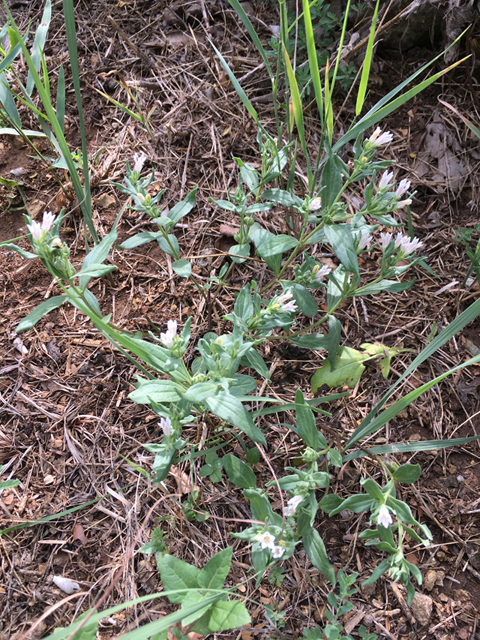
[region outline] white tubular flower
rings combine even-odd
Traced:
[[[324,265],[315,273],[315,278],[313,279],[317,282],[319,282],[327,275],[333,271],[328,266]]]
[[[292,516],[295,512],[300,503],[305,499],[301,496],[297,495],[288,500],[287,505],[284,510],[284,514],[286,518],[287,517]]]
[[[391,172],[385,171],[382,176],[381,178],[378,186],[378,190],[381,190],[386,188],[391,184],[393,177],[393,172]]]
[[[272,550],[275,546],[275,537],[267,531],[262,534],[260,534],[256,536],[255,540],[261,543],[262,550],[263,549],[268,548]]]
[[[133,171],[136,172],[140,173],[147,158],[144,154],[139,154],[135,153],[134,156],[134,167]]]
[[[395,195],[398,198],[402,197],[409,189],[411,185],[411,181],[406,179],[402,179],[397,187]]]
[[[171,418],[161,418],[160,422],[158,424],[161,428],[164,433],[167,437],[171,435],[172,431],[172,423],[170,419]]]
[[[297,307],[292,299],[292,292],[288,291],[277,298],[276,303],[281,306],[283,312],[293,312],[297,311]]]
[[[42,239],[43,233],[42,227],[40,223],[36,221],[32,221],[31,224],[27,225],[27,227],[29,230],[31,234],[34,241],[39,241]]]
[[[406,236],[399,233],[396,238],[395,242],[395,246],[400,248],[402,252],[406,255],[408,255],[414,252],[418,249],[424,245],[419,239],[415,237],[412,241]]]
[[[358,249],[363,249],[370,243],[372,239],[372,235],[368,233],[364,233],[360,239],[358,246]]]
[[[369,138],[368,140],[373,146],[378,147],[389,143],[393,140],[393,136],[390,132],[386,132],[382,133],[380,127],[377,127],[374,132]]]
[[[160,338],[164,345],[169,348],[173,346],[174,339],[177,333],[177,321],[169,320],[167,324],[167,333],[160,333]]]
[[[321,209],[321,199],[317,197],[311,201],[309,205],[309,209],[312,211],[315,211]]]
[[[408,205],[411,205],[412,203],[412,199],[404,199],[406,200],[399,201],[396,206],[397,209],[400,209]]]
[[[44,232],[47,233],[50,231],[53,224],[55,220],[55,215],[51,212],[49,212],[45,211],[44,213],[41,227]]]
[[[384,528],[388,528],[389,526],[393,524],[393,519],[388,509],[384,504],[380,509],[377,518],[377,524],[383,526]]]
[[[274,545],[271,549],[271,551],[273,558],[278,559],[282,557],[285,552],[285,548],[282,546],[278,545]]]
[[[381,246],[382,252],[385,252],[391,242],[393,237],[392,233],[382,233],[380,234],[381,240]]]

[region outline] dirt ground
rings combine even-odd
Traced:
[[[40,262],[26,261],[12,251],[0,249],[0,463],[5,465],[0,479],[19,478],[21,486],[0,492],[0,639],[20,638],[39,617],[66,596],[51,580],[57,574],[79,583],[83,595],[54,609],[29,637],[40,638],[71,621],[111,587],[103,608],[163,589],[152,557],[138,551],[160,523],[169,552],[200,567],[226,544],[235,547],[229,587],[249,577],[249,547],[229,534],[242,528],[232,518],[249,518],[248,502],[225,478],[216,484],[198,474],[204,458],[182,462],[160,487],[147,480],[127,462],[150,469],[153,457],[141,445],[161,438],[155,414],[127,399],[137,370],[102,338],[83,315],[67,305],[51,313],[14,343],[17,323],[46,298],[59,292]],[[222,198],[237,184],[234,156],[253,163],[259,162],[255,128],[208,44],[209,37],[224,55],[254,103],[266,128],[275,131],[269,83],[256,51],[230,6],[221,2],[182,3],[93,0],[76,3],[80,72],[92,170],[94,220],[101,238],[108,232],[125,199],[110,183],[121,181],[134,152],[144,152],[156,174],[156,188],[166,190],[161,204],[170,208],[198,184],[197,205],[175,230],[183,253],[193,259],[193,270],[199,280],[218,274],[232,241],[227,229],[238,224],[233,215],[216,207],[208,198]],[[423,253],[435,275],[415,267],[416,284],[408,292],[356,299],[341,307],[342,344],[352,347],[375,340],[409,350],[394,360],[388,381],[372,365],[350,395],[325,406],[332,416],[319,419],[318,426],[342,442],[426,344],[435,322],[440,331],[478,298],[478,287],[463,284],[470,261],[454,238],[456,229],[478,224],[479,146],[467,127],[437,100],[446,100],[470,118],[476,118],[469,87],[479,82],[472,64],[463,65],[401,108],[385,125],[395,136],[384,157],[394,157],[398,178],[409,177],[417,190],[412,207],[415,234],[424,242]],[[420,462],[423,476],[416,484],[402,489],[402,497],[431,529],[435,539],[428,549],[410,542],[408,559],[430,577],[417,590],[432,598],[433,612],[424,626],[412,618],[403,589],[384,578],[354,596],[354,615],[381,638],[480,638],[477,622],[480,602],[480,447],[475,442],[454,449],[396,456],[397,462]],[[211,308],[190,284],[175,276],[158,245],[151,243],[130,251],[115,248],[108,259],[119,268],[91,288],[116,325],[133,331],[164,330],[168,319],[177,318],[181,326],[191,315],[193,342],[209,330],[225,331],[223,315],[232,310],[235,293],[250,279],[261,281],[263,274],[246,263],[235,268],[223,294]],[[264,614],[264,607],[251,605],[252,628],[210,636],[226,639],[301,638],[303,629],[325,621],[324,614],[329,585],[300,548],[284,565],[285,577],[280,585],[265,578],[258,590],[248,581],[240,594],[285,612],[285,627],[275,630]],[[377,434],[374,444],[480,435],[480,367],[467,368],[433,388]],[[0,135],[0,176],[7,178],[20,167],[23,185],[9,204],[6,190],[1,193],[0,243],[25,233],[23,197],[32,212],[74,207],[52,174],[20,140]],[[316,518],[334,568],[358,572],[361,583],[379,562],[379,555],[356,538],[366,526],[366,516],[353,515]],[[310,379],[326,355],[275,341],[265,343],[265,358],[273,376],[264,393],[291,402],[298,387],[311,398]],[[479,317],[426,362],[402,388],[405,392],[480,352]],[[434,55],[434,51],[417,49],[405,53],[379,52],[374,63],[376,79],[368,99],[374,102]],[[60,3],[56,3],[44,55],[54,78],[62,61],[67,75],[67,136],[74,149],[80,145]],[[299,441],[286,425],[294,417],[283,413],[280,421],[265,415],[260,426],[267,437],[269,459],[278,476],[299,457]],[[174,609],[164,598],[121,612],[100,623],[99,638],[113,638]],[[150,122],[154,135],[96,93],[97,88],[126,103],[128,94],[115,82],[124,79],[138,93],[144,113],[156,106]],[[341,495],[357,490],[360,476],[380,477],[379,468],[365,459],[352,462],[333,482],[332,489]],[[76,263],[85,255],[80,214],[73,212],[61,230]],[[233,440],[204,422],[187,434],[193,443],[229,442],[218,454],[242,450]],[[22,32],[41,18],[41,2],[8,2]],[[276,6],[255,3],[253,21],[264,43],[272,36],[267,25],[279,23]],[[118,244],[140,230],[155,229],[150,221],[127,209],[120,222]],[[213,514],[207,521],[187,520],[181,506],[196,489],[196,508]],[[343,107],[336,131],[346,130],[355,104],[341,92],[336,98]],[[260,212],[257,219],[264,227],[283,233],[281,218]],[[312,145],[319,126],[312,108],[306,114],[306,128]],[[261,485],[272,479],[266,466],[254,465]],[[37,126],[25,108],[21,112],[25,129]],[[135,543],[135,554],[124,564],[127,551]]]

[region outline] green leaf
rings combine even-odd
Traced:
[[[256,380],[252,377],[244,374],[240,374],[236,373],[231,376],[231,378],[235,383],[229,388],[229,392],[233,395],[237,397],[246,395],[256,390],[257,386]]]
[[[420,465],[416,464],[405,464],[401,466],[394,472],[393,477],[394,480],[404,484],[411,484],[417,481],[420,477],[421,473],[421,469]]]
[[[157,554],[157,563],[164,588],[169,591],[180,591],[179,593],[171,594],[168,597],[171,602],[177,604],[182,603],[188,589],[195,589],[199,587],[198,581],[201,572],[198,568],[183,561],[169,554]]]
[[[116,221],[108,234],[103,238],[101,242],[94,247],[83,260],[81,271],[77,274],[79,277],[79,285],[82,290],[85,290],[91,277],[97,277],[97,275],[104,275],[101,272],[102,264],[107,257],[111,247],[117,238]],[[112,265],[104,268],[109,270],[103,272],[106,273],[116,267]]]
[[[252,368],[260,375],[269,381],[269,371],[263,359],[254,347],[246,353],[245,357],[249,364],[243,364]]]
[[[113,265],[93,264],[87,267],[82,267],[82,270],[76,275],[83,279],[89,279],[92,277],[100,277],[104,275],[117,269],[117,266]],[[88,254],[91,255],[93,251]]]
[[[329,147],[328,148],[328,158],[321,175],[321,192],[322,209],[327,210],[335,201],[343,185],[342,174]]]
[[[29,252],[22,249],[16,245],[12,243],[6,242],[2,242],[4,243],[0,243],[0,248],[3,248],[10,249],[16,252],[24,258],[27,259],[31,259],[38,258],[38,256],[34,253]]]
[[[16,329],[17,333],[30,329],[45,315],[51,311],[61,306],[67,299],[67,295],[62,295],[58,296],[55,296],[43,302],[31,312],[23,319],[20,322]]]
[[[129,394],[130,399],[139,404],[149,404],[153,402],[157,404],[169,402],[179,402],[185,390],[181,385],[170,380],[145,380],[140,383],[134,391]]]
[[[305,550],[311,562],[332,584],[335,588],[336,581],[334,569],[328,559],[324,543],[319,533],[315,529],[311,528],[304,533],[302,540]]]
[[[177,238],[173,234],[169,234],[165,237],[163,235],[157,238],[158,244],[162,250],[168,255],[178,260],[179,252],[179,246]]]
[[[273,81],[274,77],[267,54],[264,49],[258,36],[248,16],[239,0],[229,0],[230,5],[232,6],[242,21],[250,36],[261,56],[270,79]]]
[[[219,552],[208,561],[198,575],[198,586],[203,589],[221,589],[230,570],[233,550],[233,547],[228,547]]]
[[[120,246],[123,249],[131,249],[135,248],[144,244],[158,239],[162,235],[162,231],[155,232],[143,232],[136,234],[122,243]]]
[[[264,436],[258,427],[256,427],[250,415],[240,401],[230,393],[223,391],[218,393],[216,397],[212,398],[208,398],[205,402],[209,409],[213,413],[221,419],[235,426],[248,435],[254,441],[266,445],[266,441]]]
[[[343,463],[341,454],[335,449],[330,449],[327,453],[327,457],[330,462],[335,466],[337,467],[341,467]]]
[[[372,499],[382,503],[384,502],[385,497],[377,483],[370,478],[368,478],[361,483],[363,487],[368,494]]]
[[[359,276],[359,270],[358,259],[354,245],[350,226],[346,224],[327,224],[324,228],[326,238],[331,245],[334,252],[346,270]]]
[[[282,234],[280,234],[273,236],[261,244],[262,245],[256,248],[261,257],[266,258],[281,254],[297,246],[299,241],[294,237]]]
[[[172,263],[172,269],[181,277],[185,278],[189,278],[191,274],[192,269],[191,264],[188,260],[184,259],[180,259]]]
[[[252,513],[254,519],[263,522],[281,527],[283,523],[282,517],[278,514],[274,512],[268,499],[259,489],[245,489],[243,493],[246,499],[250,500],[250,506]]]
[[[15,479],[10,479],[12,480],[0,481],[0,490],[11,488],[18,486],[21,484],[19,480]]]
[[[296,422],[297,432],[300,438],[310,447],[316,451],[318,450],[319,442],[319,436],[313,412],[309,407],[303,406],[305,403],[304,397],[302,391],[298,389],[295,396],[295,403],[300,406],[296,406]]]
[[[234,311],[237,316],[243,320],[247,320],[252,316],[253,312],[253,306],[252,297],[250,291],[250,284],[246,284],[240,291],[236,299],[234,307]]]
[[[22,129],[22,123],[8,82],[4,72],[0,72],[0,101],[10,120],[14,124],[20,129]],[[18,130],[13,129],[14,133],[18,136]],[[0,128],[0,133],[5,133],[4,129]],[[26,135],[25,130],[24,133]]]
[[[312,294],[304,287],[298,284],[293,284],[293,286],[289,289],[292,293],[294,299],[300,311],[305,315],[309,317],[314,317],[317,312],[317,304]]]
[[[231,601],[217,601],[212,605],[208,614],[208,627],[211,632],[220,632],[248,625],[251,623],[251,619],[244,604],[237,600]]]
[[[41,62],[41,57],[45,44],[47,34],[51,19],[51,0],[47,0],[45,6],[39,27],[37,29],[32,47],[31,59],[37,71],[39,70]],[[28,95],[31,95],[34,87],[34,79],[31,72],[29,72],[26,85],[26,91]]]
[[[335,316],[331,315],[329,318],[328,347],[328,358],[332,371],[334,368],[338,349],[340,344],[341,332],[341,324]]]
[[[168,212],[167,217],[176,223],[183,217],[191,211],[195,205],[196,193],[198,187],[195,187],[186,197],[184,200],[178,203]]]
[[[244,262],[246,258],[250,257],[250,244],[249,242],[239,245],[234,245],[229,249],[229,253],[232,257],[233,262],[240,264]]]
[[[376,455],[389,454],[417,452],[418,451],[428,451],[463,445],[476,440],[480,438],[480,436],[469,436],[471,437],[453,439],[424,441],[413,443],[405,443],[393,444],[369,447],[369,451]],[[343,463],[356,459],[371,455],[367,452],[360,449],[342,457]]]
[[[367,580],[362,583],[362,586],[373,584],[377,580],[388,570],[391,564],[390,558],[384,560],[376,567],[371,576]]]
[[[56,110],[57,118],[61,127],[64,133],[65,107],[65,76],[63,64],[59,67],[57,86],[56,106]]]
[[[323,121],[324,117],[322,89],[318,64],[318,58],[315,43],[315,39],[310,11],[309,0],[303,0],[303,5],[305,32],[305,37],[307,46],[308,58],[312,83],[314,88],[318,111],[320,116],[320,121],[323,129]]]
[[[252,465],[260,462],[261,457],[260,453],[256,447],[253,447],[248,450],[247,455],[247,462]]]
[[[333,509],[329,513],[330,516],[334,516],[341,511],[345,510],[350,510],[355,513],[359,513],[371,509],[374,503],[371,497],[367,494],[358,494],[350,496],[344,500]]]
[[[256,488],[256,476],[251,467],[235,456],[230,454],[227,454],[222,458],[224,467],[230,481],[236,486],[243,489]]]
[[[415,277],[411,282],[403,283],[385,279],[378,282],[367,285],[356,290],[352,295],[357,296],[374,295],[382,291],[397,292],[401,292],[409,289],[415,283],[416,279]]]
[[[182,398],[190,402],[201,402],[210,397],[215,396],[221,387],[220,387],[218,383],[210,382],[201,382],[193,384],[184,394]]]
[[[335,368],[332,372],[329,360],[325,360],[321,368],[316,371],[312,379],[312,390],[314,393],[324,384],[333,387],[340,386],[346,383],[349,388],[353,388],[357,383],[366,367],[361,363],[369,357],[354,349],[347,347],[339,347],[337,357],[335,361]]]
[[[290,192],[275,188],[264,191],[260,197],[278,203],[284,206],[291,207],[295,207],[299,208],[303,205],[303,201],[299,197],[294,194]]]
[[[318,350],[328,349],[328,337],[325,335],[316,333],[314,334],[309,334],[301,336],[295,337],[290,338],[291,342],[299,347]]]

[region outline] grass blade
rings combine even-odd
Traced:
[[[357,96],[356,109],[356,116],[360,115],[364,103],[368,81],[370,73],[371,65],[373,54],[374,41],[376,28],[377,17],[379,6],[379,0],[377,1],[372,21],[372,23],[364,61],[360,83]]]
[[[357,442],[368,433],[372,433],[371,424],[377,414],[400,383],[422,363],[434,353],[449,340],[477,317],[480,313],[480,298],[468,308],[459,316],[435,338],[432,340],[414,360],[398,380],[386,393],[379,402],[365,418],[345,445],[344,450],[350,447]],[[374,427],[374,431],[384,425],[387,420],[379,426]],[[468,363],[473,363],[474,359],[468,361]],[[455,369],[465,366],[465,363]],[[450,371],[442,376],[449,375]]]
[[[61,64],[59,71],[57,88],[56,101],[56,113],[62,132],[64,132],[65,112],[65,77],[64,68]]]
[[[86,224],[96,245],[99,241],[93,222],[90,182],[89,162],[81,96],[77,43],[73,0],[63,0],[63,5],[68,48],[78,113],[82,145],[83,170],[84,182],[84,195],[83,202],[79,197]]]
[[[331,88],[330,93],[332,96],[334,88],[342,51],[344,42],[347,25],[348,18],[350,7],[351,0],[348,0],[345,12],[341,36],[339,43],[339,45],[334,72],[331,84]],[[333,117],[333,111],[332,113],[332,119]]]
[[[322,130],[324,125],[324,114],[322,88],[318,65],[318,61],[313,32],[313,28],[312,23],[309,4],[309,0],[303,0],[304,19],[309,66],[317,104],[321,122]]]
[[[272,82],[274,81],[274,76],[265,51],[255,30],[247,14],[238,0],[229,0],[229,2],[240,18],[248,32],[253,42],[257,48],[261,56],[268,74]]]
[[[423,441],[412,443],[406,443],[392,444],[370,447],[366,450],[359,450],[342,457],[342,463],[370,455],[397,454],[424,451],[428,451],[456,446],[460,446],[479,439],[480,435],[467,437],[449,439],[443,440],[437,440]]]

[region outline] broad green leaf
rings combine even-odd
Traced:
[[[341,334],[341,324],[339,320],[334,316],[330,314],[329,321],[328,344],[328,358],[330,365],[332,371],[334,369],[338,350],[339,349]]]
[[[18,486],[21,484],[19,480],[15,479],[10,479],[12,480],[0,481],[0,490],[11,488]]]
[[[327,210],[335,201],[343,185],[342,174],[335,160],[334,156],[330,151],[329,156],[321,174],[321,193],[322,209]]]
[[[190,261],[185,259],[181,259],[172,263],[172,269],[181,277],[185,278],[189,278],[192,270]]]
[[[233,549],[232,547],[228,547],[219,552],[208,561],[198,575],[198,586],[203,589],[221,589],[223,586],[230,569],[232,557]]]
[[[103,238],[101,242],[94,247],[83,260],[82,267],[78,274],[79,278],[79,285],[82,290],[86,289],[86,288],[91,276],[88,271],[91,266],[98,267],[106,259],[113,244],[117,238],[116,220],[109,233]]]
[[[339,347],[337,357],[335,361],[335,368],[332,372],[329,360],[325,360],[321,368],[316,371],[312,379],[312,391],[315,393],[324,383],[331,387],[341,386],[346,383],[349,388],[354,388],[360,378],[365,368],[362,362],[369,357],[354,349],[347,347]]]
[[[394,472],[393,477],[394,480],[405,484],[411,484],[417,481],[420,477],[421,473],[421,469],[420,465],[416,464],[405,464],[401,466]]]
[[[156,240],[162,236],[162,231],[156,232],[143,232],[136,234],[122,243],[120,246],[123,249],[132,249],[142,245],[149,242]]]
[[[180,385],[170,380],[148,380],[142,381],[134,391],[129,394],[130,399],[139,404],[149,404],[154,401],[156,404],[168,402],[177,402],[181,399],[185,389]]]
[[[196,193],[198,187],[195,187],[186,197],[184,200],[178,203],[168,212],[167,217],[171,219],[176,224],[180,219],[186,215],[192,210],[195,205]]]
[[[273,511],[270,501],[259,489],[245,489],[243,492],[245,498],[249,500],[253,518],[267,524],[272,524],[278,526],[282,526],[283,522],[282,517]]]
[[[213,414],[217,416],[221,419],[235,426],[245,433],[254,441],[266,445],[266,441],[264,436],[260,430],[255,425],[252,418],[243,405],[238,399],[231,394],[224,391],[220,391],[215,398],[207,398],[205,403]]]
[[[172,234],[168,234],[166,237],[162,235],[157,238],[158,244],[162,250],[168,255],[178,260],[180,250],[177,238]]]
[[[184,394],[182,398],[190,402],[200,402],[204,401],[207,397],[215,396],[221,387],[220,387],[218,383],[210,382],[201,382],[193,384]]]
[[[335,573],[333,567],[328,559],[324,543],[319,533],[314,529],[310,527],[303,535],[302,541],[306,552],[313,565],[331,582],[333,587],[335,586],[336,582]]]
[[[22,123],[8,82],[4,72],[0,72],[0,102],[11,121],[20,129],[22,129]],[[11,129],[17,136],[18,132],[16,129]],[[0,128],[0,133],[5,133],[4,128]]]
[[[117,269],[118,267],[115,265],[93,264],[82,269],[77,275],[79,277],[84,281],[93,277],[100,277]],[[91,255],[92,251],[87,255]]]
[[[299,197],[294,194],[290,192],[275,188],[272,188],[262,193],[261,196],[264,199],[272,201],[283,205],[289,207],[295,207],[299,208],[303,205],[303,201]]]
[[[329,514],[334,510],[341,504],[343,503],[343,499],[336,494],[328,494],[323,497],[319,504],[320,508],[325,512]]]
[[[313,412],[309,407],[303,406],[305,403],[304,397],[302,391],[298,389],[295,396],[296,410],[296,422],[297,432],[299,436],[305,443],[309,447],[317,451],[319,446],[319,436]]]
[[[371,497],[367,494],[358,494],[350,496],[344,500],[336,507],[330,511],[329,515],[333,516],[339,513],[344,510],[350,510],[355,513],[359,513],[365,511],[370,510],[374,504],[374,502]]]
[[[233,262],[240,264],[244,262],[246,258],[250,257],[250,245],[248,242],[240,245],[234,245],[229,249],[229,253],[232,257]]]
[[[235,456],[227,453],[222,459],[224,468],[230,481],[236,486],[243,489],[256,488],[256,476],[250,466]]]
[[[298,240],[291,236],[281,234],[273,236],[261,244],[262,245],[256,248],[261,257],[266,258],[280,254],[293,248],[298,245]]]
[[[315,333],[317,334],[308,334],[301,336],[289,338],[292,342],[299,347],[318,350],[328,349],[328,338],[326,335]]]
[[[384,499],[384,495],[381,490],[379,486],[375,481],[370,478],[368,478],[361,483],[363,487],[370,497],[375,500],[383,503]]]
[[[263,359],[254,347],[246,353],[245,357],[249,364],[242,363],[246,366],[253,368],[256,372],[267,380],[270,380],[269,375],[269,371]]]
[[[219,600],[212,605],[208,613],[208,627],[211,632],[220,632],[248,625],[252,622],[244,603],[237,600],[229,601],[223,601]]]
[[[169,554],[157,554],[156,559],[161,578],[164,588],[168,591],[179,591],[181,592],[167,596],[172,603],[182,603],[186,594],[186,590],[199,588],[198,580],[201,571],[196,567],[185,562]]]
[[[349,224],[327,224],[324,228],[326,238],[331,245],[334,252],[346,270],[359,276],[359,270],[358,259],[354,245],[351,231]]]
[[[237,297],[235,302],[234,309],[235,314],[243,320],[247,320],[252,316],[253,310],[253,305],[252,296],[250,292],[250,284],[246,284],[240,291]]]
[[[234,380],[234,384],[229,388],[230,393],[235,396],[244,396],[256,390],[257,386],[256,380],[252,377],[244,374],[237,374],[232,374],[231,378]]]
[[[314,297],[306,288],[301,285],[295,283],[289,290],[291,291],[294,299],[300,311],[305,315],[309,317],[314,317],[318,311],[317,304]]]
[[[24,258],[27,259],[31,259],[38,258],[38,256],[34,253],[26,251],[22,249],[16,245],[12,243],[6,242],[2,242],[4,243],[0,243],[0,248],[5,248],[10,249],[16,252]]]
[[[373,584],[377,580],[389,569],[391,562],[389,558],[382,561],[375,569],[370,577],[362,583],[362,586]]]
[[[17,334],[31,328],[45,315],[51,311],[61,306],[67,299],[67,295],[61,295],[50,298],[43,302],[38,306],[23,319],[20,322],[16,329]]]

